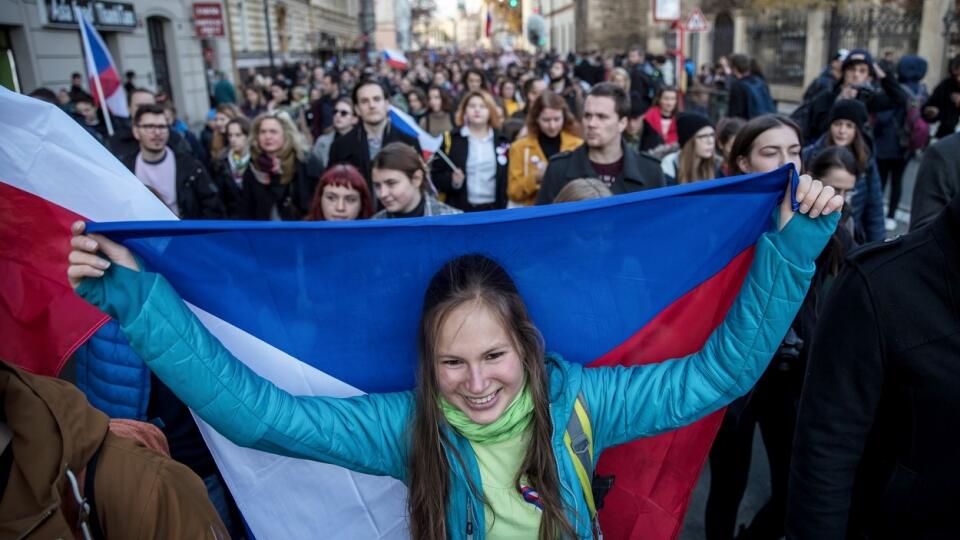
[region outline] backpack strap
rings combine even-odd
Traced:
[[[593,441],[592,430],[587,404],[581,391],[574,402],[574,409],[568,421],[564,435],[564,442],[572,458],[574,467],[590,512],[591,521],[596,529],[597,525],[597,509],[593,493],[592,484],[594,469]]]
[[[84,493],[86,501],[89,506],[87,518],[87,523],[93,538],[98,539],[106,538],[99,520],[96,506],[95,491],[95,482],[96,472],[100,454],[102,447],[102,443],[96,450],[90,459],[87,464],[84,482]]]

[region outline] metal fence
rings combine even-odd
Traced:
[[[805,11],[790,10],[760,16],[748,29],[752,55],[757,59],[764,71],[765,78],[771,83],[777,84],[798,85],[803,84],[806,46],[806,34],[807,16]]]
[[[826,30],[829,46],[826,52],[827,57],[838,49],[867,48],[876,53],[880,53],[887,49],[893,50],[899,55],[917,52],[921,26],[922,10],[922,2],[877,5],[849,3],[834,7],[826,23]]]

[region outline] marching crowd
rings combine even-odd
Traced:
[[[843,217],[816,261],[811,286],[786,334],[753,390],[729,405],[709,458],[711,477],[705,522],[707,539],[843,538],[955,538],[959,531],[951,512],[957,500],[960,411],[956,390],[960,377],[960,142],[960,57],[950,61],[948,77],[929,93],[922,82],[928,68],[925,59],[906,54],[895,64],[877,62],[867,49],[840,50],[804,94],[804,101],[789,117],[778,113],[760,64],[740,53],[713,65],[686,66],[687,88],[678,86],[671,61],[634,47],[622,54],[536,54],[415,55],[405,70],[379,62],[367,65],[294,65],[273,74],[243,73],[238,88],[222,77],[215,85],[205,126],[195,134],[180,118],[170,96],[128,85],[129,119],[113,118],[110,136],[102,114],[79,82],[58,95],[42,88],[31,95],[59,103],[181,219],[318,220],[394,219],[474,212],[597,198],[774,169],[789,163],[844,198]],[[114,322],[104,327],[76,352],[77,383],[92,404],[113,418],[159,419],[171,456],[198,475],[230,536],[244,536],[241,519],[184,403],[138,357]],[[737,531],[738,511],[746,487],[755,425],[759,426],[770,467],[772,494],[765,506]],[[883,243],[896,225],[905,168],[915,158],[921,159],[911,216],[911,235]],[[427,161],[409,120],[443,142]],[[726,111],[706,106],[709,95],[726,95]]]

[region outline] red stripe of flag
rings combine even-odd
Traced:
[[[121,86],[121,82],[117,71],[112,66],[99,74],[101,85],[105,99],[107,99],[115,93]]]
[[[722,419],[722,409],[687,427],[606,450],[600,458],[596,471],[601,476],[615,475],[614,486],[605,499],[599,518],[606,539],[676,538],[680,532],[690,497]],[[722,321],[740,289],[753,259],[752,246],[736,257],[722,270],[663,310],[641,330],[618,347],[594,362],[590,366],[636,365],[657,362],[690,354],[700,349],[711,333]]]
[[[66,279],[67,257],[69,251],[70,225],[82,217],[46,200],[11,186],[0,180],[0,357],[34,373],[56,376],[75,349],[88,339],[108,318],[73,292]]]

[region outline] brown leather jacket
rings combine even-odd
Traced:
[[[12,461],[7,475],[0,471],[0,538],[39,539],[76,537],[75,505],[63,503],[73,498],[66,473],[68,469],[79,475],[95,452],[100,448],[95,477],[95,508],[106,539],[193,538],[230,538],[207,496],[203,482],[187,467],[146,447],[132,438],[118,436],[108,430],[109,418],[89,404],[81,392],[66,381],[30,374],[0,360],[0,417],[12,431]]]

